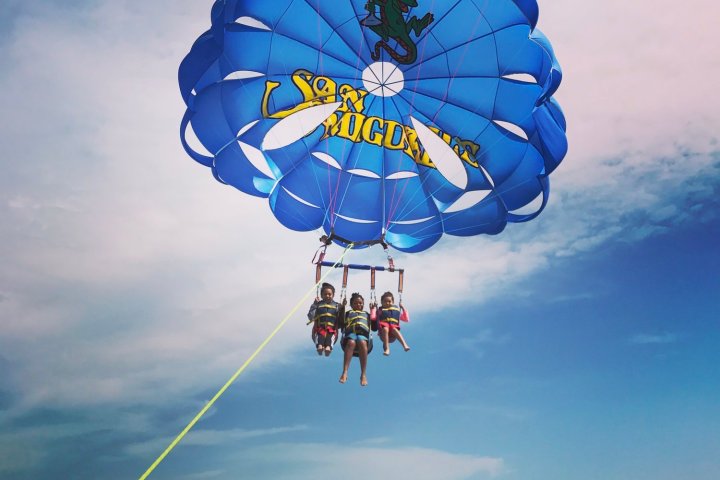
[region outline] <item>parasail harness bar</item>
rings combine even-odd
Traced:
[[[341,264],[343,263],[336,264],[331,261],[323,261],[318,264],[318,266],[322,266],[338,268],[345,268],[357,270],[369,270],[394,272],[396,271],[402,273],[404,272],[404,269],[397,269],[392,266],[387,267],[379,266],[364,265],[354,264]]]
[[[374,240],[352,241],[348,239],[342,237],[338,235],[331,229],[330,235],[323,235],[319,240],[326,245],[330,245],[333,241],[337,241],[347,245],[351,244],[355,247],[362,246],[366,246],[381,245],[386,250],[388,249],[388,245],[385,239],[384,234],[378,239]]]
[[[375,292],[375,272],[379,271],[398,272],[398,303],[402,304],[402,295],[404,283],[404,269],[399,269],[395,268],[391,258],[389,267],[354,264],[346,264],[320,260],[316,264],[316,284],[319,278],[322,274],[322,267],[343,268],[343,277],[340,298],[344,298],[346,294],[347,282],[349,270],[369,270],[371,282],[370,289],[370,303],[377,303]],[[319,291],[318,296],[319,299]]]
[[[345,298],[346,293],[348,273],[349,269],[362,270],[371,270],[371,280],[370,303],[377,303],[375,292],[375,272],[380,271],[399,272],[398,287],[398,302],[402,303],[402,298],[404,274],[404,269],[396,269],[393,257],[389,254],[388,245],[384,240],[384,234],[380,240],[362,241],[358,241],[354,242],[338,236],[332,230],[330,235],[324,235],[319,239],[322,244],[315,253],[311,263],[316,264],[316,271],[315,280],[318,285],[316,297],[318,300],[321,296],[321,292],[320,279],[322,275],[322,266],[326,267],[343,268],[343,280],[340,294],[340,298]],[[346,264],[324,261],[327,248],[332,243],[334,239],[352,246],[363,245],[370,246],[378,244],[382,246],[387,256],[388,263],[388,267],[353,264]]]

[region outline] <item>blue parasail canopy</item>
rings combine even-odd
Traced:
[[[547,38],[535,28],[539,12],[536,0],[217,0],[211,9],[212,27],[199,37],[179,67],[179,86],[187,107],[181,126],[182,143],[190,156],[210,169],[217,180],[250,195],[268,198],[271,211],[285,227],[299,231],[321,229],[340,245],[384,242],[401,251],[418,252],[430,248],[445,234],[460,236],[501,233],[508,222],[522,222],[537,217],[548,201],[550,175],[567,153],[565,116],[553,96],[563,76]],[[193,150],[185,139],[190,127],[209,155]]]

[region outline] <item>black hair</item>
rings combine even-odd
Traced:
[[[335,287],[331,284],[326,282],[322,284],[321,288],[321,292],[325,290],[326,289],[330,289],[333,293],[334,296],[335,292]]]
[[[394,296],[392,292],[388,291],[384,292],[381,297],[381,301],[385,298],[389,296],[394,303]]]
[[[351,305],[357,298],[362,299],[364,304],[364,299],[362,295],[361,294],[356,292],[357,293],[352,293],[350,301]]]

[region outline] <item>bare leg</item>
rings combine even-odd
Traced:
[[[332,347],[333,335],[332,333],[328,333],[325,338],[324,345],[324,350],[325,356],[329,356],[332,351]]]
[[[409,345],[406,342],[399,329],[393,329],[392,333],[397,340],[399,340],[403,347],[405,351],[409,351],[410,349]]]
[[[361,340],[358,344],[358,354],[360,362],[361,372],[361,386],[367,386],[366,370],[368,354],[368,341]]]
[[[388,355],[390,354],[388,338],[389,333],[387,327],[381,327],[380,335],[383,345],[384,355]]]
[[[352,359],[355,347],[355,341],[349,339],[345,346],[344,352],[344,356],[343,371],[339,380],[340,383],[345,383],[347,380],[348,371],[350,363]]]
[[[320,334],[318,334],[316,338],[317,344],[316,342],[317,349],[317,353],[321,355],[324,349],[325,336]]]

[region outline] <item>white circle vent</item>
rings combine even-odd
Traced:
[[[383,97],[391,97],[401,92],[404,86],[404,75],[397,65],[387,62],[375,62],[367,67],[363,72],[362,77],[364,86],[370,94]]]

